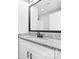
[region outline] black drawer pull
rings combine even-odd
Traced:
[[[29,51],[27,51],[27,58],[29,58]]]
[[[30,53],[30,59],[32,59],[32,53]]]

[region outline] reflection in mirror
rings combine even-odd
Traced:
[[[61,29],[60,19],[61,13],[61,5],[60,7],[61,3],[60,5],[60,0],[41,0],[43,1],[39,2],[36,4],[30,7],[30,30],[40,30],[53,31],[60,31]]]

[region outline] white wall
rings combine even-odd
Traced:
[[[18,33],[27,33],[28,31],[28,10],[27,3],[23,0],[19,0],[18,7]]]
[[[50,16],[50,21],[49,19],[50,24],[49,22],[50,26],[50,29],[57,30],[61,30],[61,11],[57,11],[59,12],[52,13]]]

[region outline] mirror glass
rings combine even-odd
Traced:
[[[60,4],[61,6],[60,1],[61,0],[45,0],[41,1],[35,4],[30,7],[30,24],[31,30],[41,30],[54,31],[55,30],[56,31],[60,31],[61,29],[61,22],[60,24],[61,20],[60,18],[61,14],[61,9]]]

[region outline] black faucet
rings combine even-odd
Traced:
[[[40,32],[37,32],[37,37],[42,38],[43,38],[43,34],[40,34]]]

